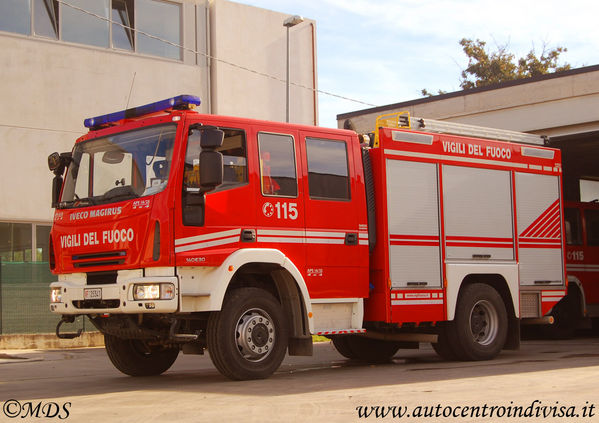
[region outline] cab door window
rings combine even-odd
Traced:
[[[588,209],[584,211],[585,217],[586,226],[587,246],[599,246],[599,210],[592,210]]]
[[[296,197],[298,192],[294,144],[293,136],[287,135],[264,133],[258,133],[261,185],[261,191],[264,196]]]
[[[348,161],[347,146],[345,142],[341,141],[312,138],[306,138],[309,193],[311,199],[336,200],[350,200],[350,183],[348,167]]]
[[[204,226],[205,200],[204,195],[200,195],[200,179],[199,158],[201,150],[199,131],[192,131],[188,138],[184,167],[182,203],[182,220],[184,226]],[[239,129],[219,128],[224,131],[224,138],[222,146],[216,149],[223,155],[223,183],[212,192],[222,191],[239,187],[248,183],[246,137],[244,130]]]
[[[247,183],[247,156],[245,131],[237,129],[231,129],[219,128],[225,132],[223,145],[216,150],[223,155],[223,184],[217,187],[215,191],[220,191],[236,187]],[[201,151],[200,142],[200,136],[198,132],[192,132],[188,138],[187,149],[185,159],[184,186],[187,191],[199,191],[200,186],[199,173],[199,156]]]
[[[566,245],[582,245],[582,228],[580,214],[578,209],[574,208],[564,208],[564,215],[566,238]]]

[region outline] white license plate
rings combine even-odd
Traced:
[[[102,299],[102,288],[90,288],[88,289],[84,289],[84,299],[87,300],[91,300]]]

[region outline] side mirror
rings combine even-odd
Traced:
[[[60,154],[57,152],[55,152],[48,156],[48,164],[49,170],[53,172],[60,167],[61,163]]]
[[[199,161],[200,169],[200,192],[206,192],[211,191],[223,183],[223,157],[221,153],[215,151],[207,150],[200,153]]]
[[[198,133],[200,136],[200,145],[203,150],[213,150],[222,146],[224,138],[224,132],[216,127],[212,126],[204,126],[200,124],[192,124],[189,128],[189,134],[194,133]]]
[[[205,126],[198,123],[189,126],[189,135],[199,135],[201,151],[199,158],[200,176],[200,192],[206,192],[214,190],[218,186],[222,184],[223,180],[223,157],[221,153],[214,150],[222,146],[224,139],[224,131],[214,126]]]
[[[63,180],[62,176],[58,175],[55,175],[52,182],[52,202],[51,207],[54,208],[58,207],[61,190],[63,184]]]
[[[60,153],[55,152],[48,156],[48,166],[50,170],[56,175],[63,175],[64,171],[71,161],[72,159],[72,153],[68,152],[59,154]]]
[[[60,154],[56,152],[49,155],[48,160],[48,167],[55,175],[53,179],[52,186],[52,208],[56,208],[58,205],[63,182],[62,176],[66,168],[72,160],[72,153],[69,152]]]

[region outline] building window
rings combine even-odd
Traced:
[[[100,47],[112,48],[178,60],[182,60],[182,4],[161,0],[69,0],[68,4],[53,0],[0,0],[0,31],[5,31],[48,38]],[[33,20],[33,32],[30,24]]]
[[[297,184],[294,142],[293,137],[286,135],[282,135],[263,133],[258,134],[259,146],[261,180],[262,194],[272,196],[297,197]]]
[[[36,247],[34,261],[39,262],[49,262],[49,241],[51,226],[47,225],[35,225],[36,231]]]
[[[159,56],[179,60],[181,59],[181,40],[181,5],[176,3],[171,3],[154,0],[136,0],[136,29],[161,39],[151,38],[138,32],[137,39],[137,51],[140,53]],[[165,40],[177,46],[170,44],[160,40]]]
[[[35,35],[56,39],[58,39],[59,34],[58,27],[59,8],[57,0],[34,0],[34,31]]]
[[[587,244],[589,246],[599,246],[599,210],[585,210],[584,212],[585,216]]]
[[[134,20],[134,13],[133,0],[112,0],[112,21],[117,23],[112,23],[112,47],[120,49],[134,51],[135,49]]]
[[[0,222],[0,262],[7,263],[48,262],[48,255],[50,235],[50,225],[27,223],[22,223]],[[35,244],[35,249],[31,247]]]
[[[580,197],[580,202],[594,202],[599,200],[599,180],[579,179]]]
[[[310,198],[317,199],[350,200],[350,195],[347,148],[345,142],[310,138],[306,138],[309,190]]]
[[[31,32],[31,6],[29,1],[19,0],[2,0],[0,3],[0,30],[5,31],[29,35]]]
[[[28,262],[32,261],[32,224],[12,223],[8,223],[0,222],[0,258],[2,262]]]
[[[51,226],[42,224],[0,222],[0,262],[7,263],[11,263],[48,262],[49,252],[49,238]]]
[[[101,47],[109,47],[108,43],[109,39],[109,29],[108,20],[109,0],[69,0],[69,3],[86,11],[95,14],[93,15],[62,4],[60,9],[62,24],[61,32],[63,41],[85,44]]]

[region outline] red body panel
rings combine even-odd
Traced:
[[[514,178],[515,172],[554,175],[561,177],[561,156],[559,150],[552,150],[541,147],[528,147],[517,144],[441,134],[432,135],[430,143],[394,142],[393,133],[403,131],[395,129],[380,129],[380,148],[370,150],[375,183],[377,218],[377,245],[372,257],[370,275],[374,288],[365,304],[365,320],[382,321],[400,323],[413,322],[417,323],[447,320],[446,248],[453,246],[466,246],[496,248],[508,248],[513,251],[517,263],[520,248],[562,248],[563,242],[558,212],[550,222],[558,224],[546,229],[554,238],[547,240],[525,238],[527,231],[508,238],[471,237],[453,237],[445,235],[443,195],[439,195],[440,223],[440,236],[415,236],[390,233],[386,213],[388,209],[386,159],[395,159],[440,165],[438,172],[439,192],[443,192],[443,176],[442,165],[454,165],[490,169],[510,170],[512,174],[513,224],[517,227],[516,195]],[[431,246],[440,248],[443,287],[439,289],[399,289],[391,288],[389,261],[389,248],[394,245],[409,246]],[[565,294],[563,287],[538,288],[541,304],[541,312],[544,316]],[[522,154],[523,148],[551,151],[553,156],[551,160],[543,159]],[[547,223],[544,215],[537,220]],[[559,201],[554,207],[560,208]]]

